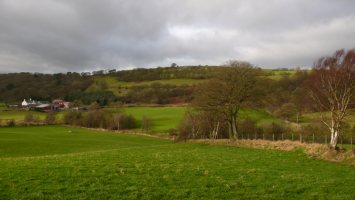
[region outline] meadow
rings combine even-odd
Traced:
[[[58,126],[27,127],[0,128],[0,199],[148,199],[310,199],[355,199],[355,173],[354,166],[312,159],[306,156],[301,150],[289,152],[274,150],[263,150],[192,143],[184,143],[174,144],[170,141],[145,136],[92,131],[92,130]]]
[[[168,130],[172,128],[176,129],[179,125],[185,114],[189,109],[189,107],[175,106],[167,106],[165,107],[134,107],[116,108],[118,109],[111,108],[107,110],[114,112],[122,111],[135,117],[138,121],[139,128],[141,125],[143,116],[150,118],[152,121],[152,132],[168,132]],[[239,115],[241,119],[246,119],[246,118],[254,120],[259,124],[270,123],[275,121],[276,122],[280,120],[269,114],[264,111],[260,110],[251,109],[245,110],[246,109],[240,111]]]

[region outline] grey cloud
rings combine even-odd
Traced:
[[[0,0],[0,72],[28,71],[51,72],[81,71],[112,67],[144,67],[165,66],[174,61],[181,65],[196,64],[221,64],[230,59],[241,59],[265,67],[280,67],[311,66],[314,60],[323,55],[331,53],[339,48],[353,48],[355,39],[355,2],[344,0],[286,1],[276,0],[266,1],[260,0],[246,1],[224,0],[191,0],[187,1],[169,0],[138,0],[134,1],[114,0],[25,0]]]

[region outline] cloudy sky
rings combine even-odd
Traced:
[[[22,71],[39,72],[50,72],[82,71],[99,69],[168,66],[173,62],[182,65],[220,65],[231,59],[244,60],[265,68],[309,66],[320,56],[333,53],[336,49],[343,48],[347,49],[355,47],[355,0],[247,0],[243,1],[233,0],[0,0],[0,72],[18,72]]]

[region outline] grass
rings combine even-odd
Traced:
[[[139,126],[141,126],[143,116],[145,116],[151,119],[152,121],[152,131],[157,132],[166,132],[171,128],[177,128],[179,124],[183,118],[185,113],[187,109],[186,107],[127,107],[122,109],[124,112],[131,115],[135,117],[138,121]],[[113,112],[119,111],[116,109],[109,109]]]
[[[211,146],[204,144],[189,143],[185,144],[173,144],[168,141],[143,136],[102,133],[80,129],[53,126],[49,127],[7,128],[0,129],[0,199],[7,199],[182,199],[355,199],[355,170],[349,165],[311,159],[307,157],[300,151],[286,152],[274,150],[263,150],[222,146]],[[7,150],[3,151],[5,145]]]
[[[32,117],[37,117],[42,120],[45,118],[46,114],[46,113],[41,112],[27,111],[0,111],[0,119],[5,120],[14,119],[16,121],[23,121],[26,115],[31,114],[34,116]]]
[[[288,76],[292,76],[298,71],[290,69],[288,70],[272,69],[264,69],[262,70],[268,74],[266,77],[267,77],[274,80],[279,80],[283,77]]]
[[[145,116],[151,119],[153,124],[152,127],[152,131],[157,132],[167,132],[171,128],[178,128],[179,125],[189,107],[127,107],[123,109],[124,112],[133,116],[138,120],[139,126],[141,125],[143,116]],[[279,120],[266,112],[261,110],[247,109],[249,110],[241,110],[239,116],[242,119],[248,118],[254,120],[259,124],[275,122],[278,122]],[[109,109],[113,112],[121,111],[122,109]]]
[[[5,108],[6,110],[6,104],[4,103],[0,103],[0,111],[4,110]]]
[[[18,123],[23,122],[23,121],[26,115],[31,114],[32,114],[34,118],[39,118],[37,119],[43,120],[46,118],[47,114],[48,113],[32,111],[11,110],[13,111],[1,111],[0,109],[0,125],[5,124],[7,120],[12,120],[10,119],[16,120],[14,121]],[[64,112],[59,112],[57,113],[56,114],[56,119],[57,123],[61,123],[64,115]]]

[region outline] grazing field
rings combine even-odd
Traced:
[[[187,111],[187,107],[127,107],[122,109],[124,112],[133,116],[138,120],[139,126],[141,126],[143,116],[145,116],[151,119],[152,121],[152,131],[159,132],[166,132],[171,128],[177,128],[179,124],[183,118],[186,111]],[[111,111],[115,112],[116,109],[110,109]]]
[[[32,117],[38,117],[40,119],[44,119],[46,115],[47,114],[43,112],[25,111],[3,111],[1,112],[0,113],[0,119],[10,119],[19,120],[23,120],[26,115],[31,114],[34,116]]]
[[[189,107],[127,107],[122,109],[125,113],[130,114],[135,117],[138,121],[140,126],[142,121],[143,115],[151,119],[153,124],[152,125],[152,131],[159,132],[167,132],[171,128],[178,128],[178,126],[185,114]],[[280,120],[265,112],[266,111],[248,109],[250,110],[241,110],[239,115],[242,120],[248,118],[254,120],[259,124],[268,123],[275,121],[276,122]],[[117,109],[109,109],[114,112]]]
[[[301,151],[293,152],[285,152],[274,150],[262,150],[191,143],[183,144],[173,144],[169,141],[143,136],[98,132],[81,129],[56,126],[47,127],[0,128],[0,199],[106,199],[110,198],[123,199],[240,199],[355,199],[355,171],[352,166],[311,159],[305,156]]]
[[[43,120],[46,118],[47,114],[48,113],[43,112],[29,111],[22,111],[18,110],[8,111],[1,111],[0,109],[0,125],[5,125],[7,120],[11,120],[13,119],[17,123],[23,122],[26,115],[31,114],[34,118],[38,118],[39,120]],[[60,112],[56,113],[56,122],[58,123],[62,123],[62,119],[64,114],[64,112]]]

